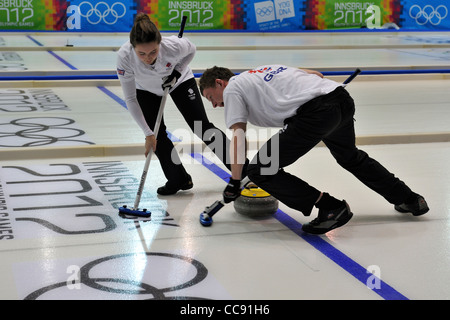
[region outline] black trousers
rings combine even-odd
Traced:
[[[295,116],[285,120],[285,127],[268,141],[258,152],[252,160],[248,168],[248,177],[260,187],[291,208],[301,211],[305,216],[309,216],[317,199],[320,195],[320,191],[296,176],[284,171],[283,168],[293,163],[308,152],[320,141],[324,142],[339,165],[346,169],[367,186],[382,196],[392,204],[402,204],[411,192],[410,188],[375,160],[369,157],[367,153],[355,147],[354,115],[355,111],[354,101],[344,88],[340,87],[326,95],[314,99],[300,107]]]
[[[192,78],[183,82],[169,94],[183,117],[191,129],[215,154],[226,166],[230,170],[229,159],[229,147],[230,141],[223,132],[214,126],[208,119],[196,81]],[[162,169],[167,179],[167,183],[169,187],[178,187],[184,184],[188,179],[188,175],[184,167],[181,162],[173,143],[169,138],[167,134],[163,115],[157,137],[157,143],[156,154],[161,164]],[[152,130],[154,128],[162,97],[147,91],[141,90],[137,90],[137,98],[147,123]]]

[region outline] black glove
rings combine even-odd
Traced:
[[[237,180],[230,178],[230,180],[223,192],[223,198],[225,203],[228,203],[235,200],[239,197],[241,193],[240,186],[240,180]]]
[[[162,89],[165,90],[168,86],[168,88],[172,88],[173,86],[177,81],[180,77],[181,75],[178,71],[174,70],[173,70],[172,74],[163,78],[163,80]]]

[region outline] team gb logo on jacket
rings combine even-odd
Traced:
[[[267,82],[268,82],[273,79],[274,75],[275,75],[284,71],[288,69],[285,67],[280,67],[276,70],[273,70],[272,67],[264,67],[264,68],[253,70],[247,71],[251,74],[263,73],[267,75],[264,76],[264,80]]]

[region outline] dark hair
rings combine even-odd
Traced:
[[[140,11],[136,16],[132,29],[130,32],[130,42],[134,48],[138,44],[148,43],[151,42],[155,42],[160,43],[162,38],[160,32],[154,23],[150,19],[148,15]]]
[[[232,77],[236,75],[230,70],[226,68],[214,66],[214,67],[205,70],[199,81],[200,92],[201,92],[203,96],[203,90],[210,88],[215,87],[215,79],[219,79],[227,81]]]

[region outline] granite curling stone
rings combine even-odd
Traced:
[[[278,200],[265,191],[254,184],[250,183],[245,186],[241,192],[241,196],[237,198],[234,202],[234,207],[236,212],[245,216],[257,218],[262,217],[266,217],[271,215],[275,213],[278,209]]]

